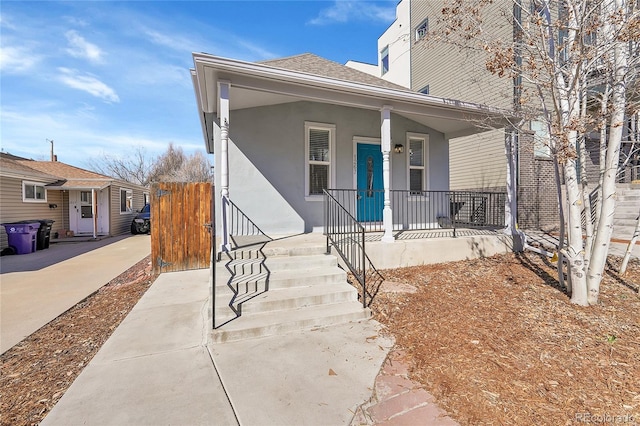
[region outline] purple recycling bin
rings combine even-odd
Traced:
[[[39,222],[33,222],[23,221],[25,222],[6,223],[2,224],[5,228],[8,238],[8,245],[16,250],[16,254],[28,254],[36,251],[37,241],[37,235],[40,224]]]

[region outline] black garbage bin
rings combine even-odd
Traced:
[[[37,250],[41,250],[49,248],[50,244],[50,237],[52,226],[52,224],[56,221],[48,219],[37,219],[33,221],[40,222],[40,227],[37,234],[37,247],[36,245]]]

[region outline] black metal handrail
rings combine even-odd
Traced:
[[[233,243],[232,249],[236,249],[242,247],[272,240],[272,238],[262,231],[238,206],[229,199],[227,201],[230,207],[229,214],[229,235]]]
[[[390,190],[393,231],[444,229],[453,229],[455,237],[455,228],[501,228],[505,226],[505,210],[506,192],[474,191],[424,191]],[[384,232],[382,218],[384,203],[384,190],[329,189],[328,193],[367,231]]]
[[[366,254],[365,247],[365,229],[327,190],[323,190],[324,198],[324,227],[327,240],[327,254],[334,248],[359,284],[361,288],[360,297],[365,308],[370,304],[384,278],[372,263]]]

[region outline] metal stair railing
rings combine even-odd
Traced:
[[[336,190],[323,190],[324,200],[324,228],[326,236],[326,248],[328,254],[334,248],[360,286],[360,295],[364,309],[368,307],[379,289],[384,279],[381,273],[374,266],[366,254],[365,247],[365,229],[345,208],[331,193]]]

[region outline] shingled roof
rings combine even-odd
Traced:
[[[82,180],[96,180],[113,181],[114,178],[87,170],[56,161],[40,161],[24,160],[18,162],[28,167],[32,168],[41,172],[69,180],[71,179]]]
[[[257,62],[261,64],[273,67],[330,78],[381,87],[415,93],[404,87],[387,81],[369,74],[310,53],[306,53],[298,55],[277,59]]]

